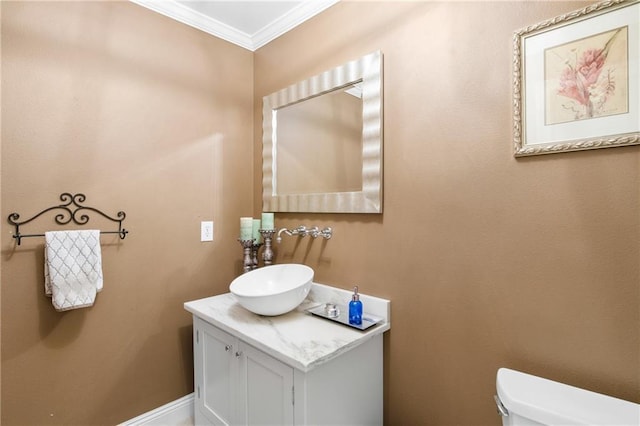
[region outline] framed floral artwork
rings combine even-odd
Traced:
[[[640,0],[607,0],[514,32],[513,42],[514,54],[513,71],[513,128],[515,157],[640,144]]]

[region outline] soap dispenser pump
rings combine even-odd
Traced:
[[[358,287],[354,287],[354,292],[352,296],[352,299],[349,304],[349,323],[355,325],[362,325],[362,313],[363,311],[362,306],[362,302],[359,300]]]

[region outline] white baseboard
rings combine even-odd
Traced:
[[[117,426],[140,426],[138,425],[153,426],[186,425],[193,424],[194,414],[194,394],[192,393],[183,397],[122,423]]]

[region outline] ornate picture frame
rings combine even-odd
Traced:
[[[640,0],[607,0],[516,31],[513,37],[513,143],[516,157],[640,144]]]

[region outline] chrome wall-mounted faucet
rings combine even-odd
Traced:
[[[329,240],[332,236],[332,228],[328,227],[324,228],[321,230],[316,226],[309,228],[305,226],[299,226],[293,229],[282,228],[278,231],[276,241],[277,243],[281,243],[282,239],[281,233],[282,235],[283,231],[286,235],[291,236],[298,235],[296,236],[303,237],[309,235],[314,238],[322,237]]]

